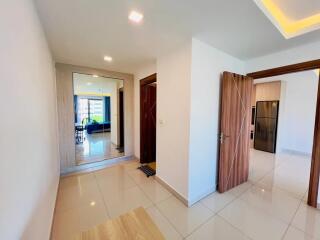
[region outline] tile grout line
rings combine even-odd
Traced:
[[[293,221],[297,214],[297,213],[302,205],[303,203],[304,205],[304,197],[305,195],[308,191],[308,189],[300,200],[299,204],[294,214],[293,213],[293,217],[291,219],[291,221],[290,221],[288,226],[282,238],[283,240],[285,236],[286,238],[286,235],[290,227],[292,227],[304,233],[313,238],[315,237],[312,236],[308,233],[307,233],[303,230],[294,226],[293,224],[292,226]]]
[[[279,186],[274,186],[272,183],[272,186],[271,191],[273,187],[283,192],[289,196],[295,199],[299,200],[299,204],[291,219],[289,223],[286,223],[287,225],[286,229],[282,237],[281,238],[282,240],[285,238],[288,231],[290,227],[291,225],[292,227],[292,223],[300,207],[303,202],[305,194],[307,191],[303,194],[302,198],[299,198],[292,196],[292,194],[286,190],[283,189],[278,187]],[[280,163],[272,168],[273,169],[267,172],[264,176],[255,182],[254,183],[253,185],[258,187],[260,188],[262,187],[256,184],[259,182],[269,174],[273,172],[281,166],[285,164],[285,162],[281,163]]]
[[[104,205],[107,212],[107,216],[108,214],[109,219],[111,219],[110,212],[108,207],[106,203],[103,195],[102,192],[101,188],[97,180],[97,177],[95,173],[93,173],[96,183],[98,187],[99,191],[100,194]]]
[[[264,174],[261,178],[259,178],[255,181],[250,180],[248,181],[251,185],[249,188],[238,195],[237,195],[235,199],[234,199],[218,211],[217,211],[216,215],[220,217],[224,220],[231,226],[238,230],[240,232],[245,236],[249,238],[249,239],[253,239],[250,237],[240,229],[239,229],[222,216],[219,213],[223,211],[226,207],[230,205],[237,200],[241,200],[241,196],[245,194],[247,192],[254,187],[258,187],[261,188],[257,183],[259,182],[265,177],[269,174],[271,173],[283,163],[279,163],[279,164],[275,166]],[[286,193],[287,195],[287,192]]]
[[[244,191],[240,194],[235,197],[232,201],[227,204],[222,208],[218,211],[212,216],[190,233],[186,238],[193,234],[196,231],[205,224],[213,218],[213,217],[218,216],[222,218],[224,220],[231,226],[233,227],[240,232],[245,236],[251,239],[251,237],[247,236],[247,234],[242,231],[235,226],[222,216],[218,214],[221,212],[228,206],[232,204],[234,202],[239,199],[241,200],[241,198],[239,198],[251,189],[251,188],[256,187],[261,188],[261,186],[257,185],[258,183],[259,182],[268,175],[273,172],[282,165],[284,164],[283,162],[274,166],[268,171],[255,181],[251,181],[251,180],[248,181],[251,185],[248,189]],[[293,196],[292,196],[286,191],[277,187],[276,188],[284,192],[293,198]],[[202,205],[211,211],[213,211],[212,210],[202,203],[200,202]],[[301,201],[295,213],[296,214],[301,204]],[[289,224],[282,221],[283,222],[288,225],[289,228],[290,224],[289,222]],[[280,219],[276,218],[274,219],[278,219],[280,222]],[[274,187],[276,186],[272,186],[272,188]],[[272,216],[274,215],[269,215]]]
[[[209,217],[206,221],[201,224],[189,234],[186,237],[186,238],[190,236],[196,231],[200,228],[207,223],[216,216],[222,217],[225,220],[222,216],[219,215],[219,211],[220,212],[235,201],[245,192],[249,190],[252,186],[249,187],[249,188],[242,193],[238,195],[234,195],[231,193],[229,193],[235,197],[235,198],[228,203],[226,205],[216,212],[215,212],[200,201],[199,202],[201,205],[210,211],[214,213],[211,217]],[[227,221],[226,222],[237,230],[241,232],[243,235],[247,236],[244,232],[237,228]]]
[[[159,203],[155,204],[154,205],[154,206],[158,211],[161,215],[161,216],[165,217],[163,218],[167,220],[167,221],[179,235],[183,240],[184,238],[184,237],[180,232],[170,220],[161,210],[158,206],[157,206],[160,202]],[[168,200],[170,198],[174,198],[176,197],[172,195],[172,196],[169,197],[165,200]],[[162,201],[160,201],[162,202],[166,201],[164,200]]]
[[[182,234],[178,231],[171,221],[165,216],[157,206],[157,204],[158,204],[167,200],[172,197],[174,197],[170,192],[170,196],[167,197],[167,198],[160,201],[156,203],[152,201],[152,199],[148,196],[147,195],[143,190],[140,185],[144,185],[142,184],[137,184],[138,187],[142,192],[150,201],[152,204],[149,208],[152,206],[152,207],[156,208],[162,217],[164,217],[165,221],[166,219],[167,221],[172,228],[177,232],[182,239],[184,239]],[[132,176],[129,175],[127,171],[126,173],[132,180],[133,181],[135,182]],[[139,170],[137,169],[136,169],[135,170]],[[135,169],[131,169],[133,170]]]
[[[283,240],[285,238],[288,231],[290,227],[291,225],[292,227],[292,223],[294,219],[295,218],[297,213],[303,202],[303,198],[302,200],[300,200],[299,204],[296,210],[293,215],[293,216],[290,221],[281,239]]]
[[[222,216],[218,213],[221,213],[226,207],[230,205],[237,200],[241,200],[240,197],[250,190],[253,186],[255,186],[253,183],[249,188],[238,195],[237,194],[236,198],[229,203],[217,212],[217,215],[223,219],[225,221],[231,226],[240,232],[245,236],[250,239],[253,239],[247,235],[247,234],[237,227],[235,226]]]

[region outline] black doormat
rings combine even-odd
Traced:
[[[156,171],[151,168],[147,165],[143,165],[137,168],[139,169],[146,174],[147,177],[152,176],[156,174]]]

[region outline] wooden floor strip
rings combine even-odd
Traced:
[[[125,214],[115,219],[107,221],[106,223],[97,226],[76,236],[74,240],[131,240],[164,240],[165,238],[144,209],[145,208],[140,207]]]

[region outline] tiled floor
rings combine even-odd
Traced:
[[[117,150],[115,145],[111,141],[111,132],[107,132],[87,134],[85,130],[83,143],[76,144],[76,159],[77,165],[80,165],[94,162],[101,161],[113,158],[124,156],[124,153]]]
[[[278,239],[293,240],[320,239],[320,211],[306,206],[306,197],[310,167],[310,158],[286,154],[276,155],[252,150],[250,164],[250,176],[248,182],[224,194],[214,193],[189,208],[186,207],[152,178],[147,178],[135,168],[140,164],[132,161],[91,173],[61,179],[53,231],[53,240],[68,239],[74,234],[103,222],[109,218],[113,218],[133,208],[143,206],[168,240],[183,239],[193,240],[220,239],[224,240],[259,239],[274,240]]]

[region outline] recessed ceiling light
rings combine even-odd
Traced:
[[[112,57],[108,56],[104,56],[104,60],[110,62],[112,61]]]
[[[136,23],[140,23],[142,20],[144,16],[142,16],[144,15],[136,11],[131,11],[128,18],[129,18],[129,20]]]
[[[95,78],[98,78],[100,76],[96,75],[91,75]]]

